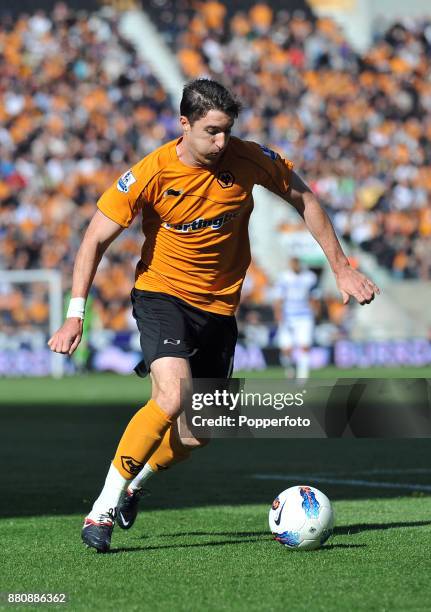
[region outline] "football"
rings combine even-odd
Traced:
[[[332,534],[334,522],[334,514],[328,497],[316,488],[306,485],[291,487],[281,492],[274,500],[269,512],[269,525],[274,539],[290,549],[313,550],[318,548],[325,543]]]

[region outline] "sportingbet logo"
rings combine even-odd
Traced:
[[[136,182],[136,179],[133,174],[131,169],[130,169],[122,175],[119,179],[117,183],[117,188],[119,191],[124,193],[128,193],[129,189],[130,186]]]
[[[212,219],[208,220],[201,218],[188,223],[180,224],[172,224],[164,223],[163,226],[167,229],[172,229],[179,232],[186,232],[195,231],[207,228],[210,228],[215,230],[219,230],[223,225],[239,215],[239,212],[232,213],[230,212],[219,217]]]

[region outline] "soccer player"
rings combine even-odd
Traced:
[[[311,191],[293,170],[293,164],[264,146],[231,136],[231,129],[241,107],[232,94],[216,81],[198,78],[185,86],[180,106],[181,137],[162,146],[141,160],[125,173],[102,195],[77,253],[73,274],[72,297],[65,322],[48,342],[52,351],[71,355],[80,342],[85,304],[97,267],[107,247],[139,215],[145,237],[132,294],[133,311],[140,333],[143,358],[136,370],[141,376],[151,371],[152,396],[127,425],[114,456],[102,490],[85,520],[82,535],[84,543],[103,552],[109,550],[115,519],[121,516],[121,527],[127,527],[136,514],[137,490],[150,472],[168,467],[188,456],[191,449],[201,446],[205,441],[190,437],[181,440],[175,422],[185,406],[181,402],[180,380],[187,395],[192,390],[192,378],[227,378],[231,374],[237,331],[234,313],[239,302],[241,288],[250,259],[248,224],[253,205],[252,190],[255,184],[263,185],[295,207],[328,258],[344,300],[353,295],[362,305],[372,300],[378,289],[374,283],[350,267],[327,216]]]
[[[299,258],[292,258],[289,263],[289,268],[282,273],[275,287],[275,299],[274,307],[275,317],[279,325],[278,330],[278,342],[281,352],[281,361],[288,378],[293,377],[294,371],[292,357],[293,349],[297,350],[296,363],[296,374],[297,378],[307,379],[309,375],[309,352],[313,341],[314,323],[314,315],[310,303],[311,291],[316,285],[318,279],[312,271],[302,266]]]

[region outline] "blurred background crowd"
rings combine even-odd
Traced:
[[[74,12],[64,4],[58,4],[49,17],[41,11],[14,20],[3,18],[0,33],[1,60],[0,65],[0,267],[4,269],[51,268],[61,270],[66,291],[70,285],[73,262],[84,230],[95,209],[96,200],[117,176],[151,150],[178,133],[176,114],[163,90],[148,68],[137,57],[133,49],[117,34],[117,14],[113,11],[91,14]],[[138,224],[115,243],[101,266],[95,286],[96,294],[95,307],[104,327],[129,328],[127,304],[136,260],[140,251],[139,228]],[[18,317],[20,324],[47,316],[47,305],[43,305],[43,289],[35,293],[33,287],[27,289],[40,308],[34,309],[18,287],[3,287],[2,311],[4,324]]]
[[[373,254],[395,279],[431,279],[431,19],[392,23],[383,31],[376,29],[371,47],[363,54],[355,52],[333,20],[314,17],[310,11],[285,11],[278,2],[249,4],[177,0],[149,0],[144,7],[178,59],[185,78],[212,76],[234,90],[245,106],[234,134],[267,145],[289,159],[323,202],[340,236],[348,243]],[[75,10],[59,2],[49,14],[40,9],[15,17],[1,12],[0,33],[0,269],[54,268],[62,273],[65,293],[70,288],[72,266],[78,245],[100,194],[131,165],[158,146],[180,134],[176,109],[151,69],[119,33],[117,12],[111,7],[89,12]],[[111,246],[97,273],[92,299],[95,326],[121,331],[135,328],[130,312],[129,295],[141,243],[138,221]],[[0,321],[3,332],[42,323],[49,317],[45,290],[42,286],[29,289],[5,282],[0,284]],[[260,320],[271,321],[271,280],[256,260],[246,281],[240,317],[245,332],[251,324],[254,333]],[[348,332],[348,315],[336,299],[322,294],[315,300],[315,313],[322,325],[332,324],[341,335]],[[280,225],[280,233],[290,229]]]

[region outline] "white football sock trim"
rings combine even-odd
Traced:
[[[104,486],[99,496],[94,503],[91,514],[98,514],[106,512],[117,507],[124,491],[125,491],[130,481],[124,478],[115,467],[112,463],[111,463],[105,482]]]
[[[147,462],[142,469],[129,485],[128,489],[133,490],[142,488],[143,485],[155,472]]]

